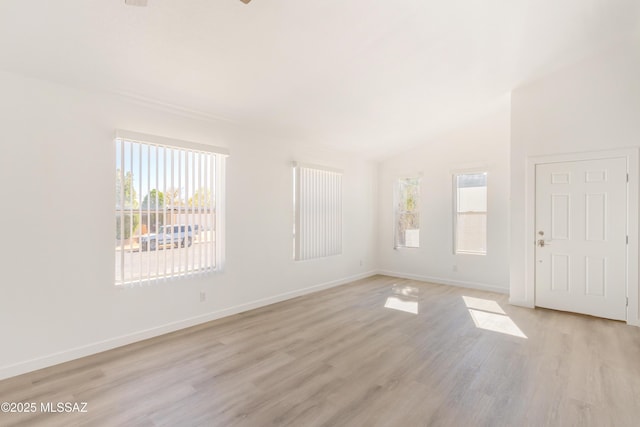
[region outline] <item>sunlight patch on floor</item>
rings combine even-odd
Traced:
[[[527,339],[527,337],[511,318],[503,310],[496,301],[471,297],[464,296],[462,297],[476,327],[482,329]]]
[[[496,301],[478,298],[463,296],[464,301],[466,306],[471,309],[475,309],[495,313],[502,314],[506,314]]]
[[[417,315],[419,312],[419,302],[420,288],[413,286],[396,284],[394,283],[391,288],[391,296],[388,297],[385,302],[384,307]]]
[[[414,314],[418,314],[418,301],[412,301],[404,300],[398,297],[391,296],[387,298],[384,307],[388,308]]]

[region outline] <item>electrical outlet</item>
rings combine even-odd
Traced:
[[[201,291],[200,294],[200,302],[202,302],[206,301],[206,293],[203,291]]]

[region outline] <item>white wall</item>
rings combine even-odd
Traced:
[[[527,238],[525,229],[532,207],[526,206],[525,199],[527,185],[525,170],[528,156],[532,156],[595,151],[628,147],[638,147],[640,143],[640,42],[629,41],[621,43],[606,50],[513,91],[512,96],[511,193],[511,248],[510,297],[512,303],[528,306],[533,306],[533,294],[526,292],[525,253]]]
[[[416,148],[383,161],[379,166],[379,188],[378,207],[379,211],[378,234],[379,266],[382,271],[400,276],[504,292],[508,291],[509,267],[506,261],[508,257],[509,187],[509,103],[506,99],[497,109],[467,125],[428,141]],[[453,254],[453,172],[467,169],[488,171],[488,194],[487,255]],[[420,248],[404,248],[394,249],[393,232],[394,219],[393,190],[395,180],[399,177],[418,173],[422,174],[420,204],[421,213]]]
[[[0,181],[3,187],[1,216],[3,248],[0,257],[2,268],[0,307],[0,378],[6,377],[302,293],[317,285],[333,285],[375,270],[375,208],[377,178],[375,165],[343,154],[307,149],[242,129],[226,122],[200,119],[108,95],[82,91],[2,72],[0,76],[0,127]],[[113,134],[117,128],[228,147],[231,153],[227,165],[226,271],[206,278],[125,290],[114,288],[114,239],[113,198],[115,170]],[[344,169],[344,250],[341,256],[302,262],[292,262],[292,159]],[[207,301],[199,302],[200,290],[207,291]]]

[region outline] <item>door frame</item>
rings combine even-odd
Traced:
[[[627,234],[629,238],[626,255],[626,291],[628,300],[627,313],[627,324],[640,327],[639,302],[640,289],[639,276],[639,197],[640,183],[639,166],[640,162],[638,148],[623,149],[535,156],[527,156],[526,175],[525,219],[526,228],[525,277],[525,304],[530,307],[535,307],[535,234],[536,166],[540,164],[618,158],[626,158],[629,179],[627,186]]]

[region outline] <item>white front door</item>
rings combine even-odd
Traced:
[[[627,162],[625,158],[604,159],[541,164],[536,165],[536,219],[535,296],[536,306],[580,313],[617,320],[626,320],[627,175]]]

